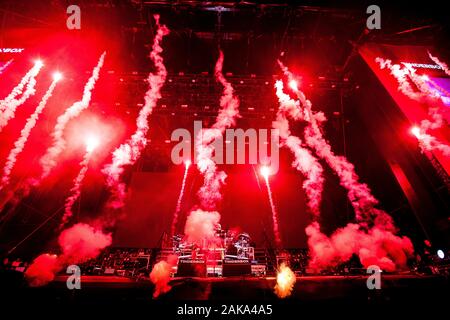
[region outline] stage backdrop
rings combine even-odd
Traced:
[[[184,167],[180,166],[167,173],[155,172],[138,172],[133,174],[129,188],[129,197],[126,207],[126,217],[118,223],[114,241],[114,246],[135,247],[156,247],[164,231],[169,231],[183,177]],[[265,246],[265,233],[269,241],[273,244],[272,217],[268,200],[266,187],[263,180],[254,172],[258,169],[248,165],[224,168],[232,168],[232,172],[228,172],[227,183],[223,190],[224,197],[219,211],[222,217],[221,224],[224,229],[232,228],[249,233],[258,246]],[[279,214],[279,221],[283,243],[287,247],[306,247],[306,243],[304,230],[310,218],[305,210],[305,198],[301,187],[302,183],[301,177],[290,170],[284,173],[281,169],[276,176],[271,178],[271,185],[275,203]],[[196,193],[203,181],[202,177],[194,166],[191,166],[188,177],[177,229],[182,234],[187,214],[198,203]]]

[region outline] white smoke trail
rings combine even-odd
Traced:
[[[446,144],[441,142],[433,136],[424,132],[420,128],[416,131],[415,129],[413,133],[419,141],[420,147],[427,151],[439,150],[444,156],[449,157],[450,155],[450,146]]]
[[[382,69],[388,68],[393,76],[395,77],[398,83],[398,90],[410,98],[416,101],[423,101],[424,98],[426,98],[426,95],[419,91],[414,90],[408,80],[409,72],[408,68],[399,66],[398,64],[392,64],[391,60],[387,59],[386,60],[378,57],[374,60],[380,65],[381,70]]]
[[[357,219],[361,221],[380,211],[374,208],[378,204],[378,200],[372,195],[369,187],[365,184],[359,182],[359,178],[354,169],[353,165],[347,161],[345,157],[335,155],[327,141],[323,138],[319,123],[324,120],[322,115],[313,114],[311,101],[306,98],[303,92],[297,88],[295,91],[301,104],[305,111],[305,119],[309,124],[305,129],[305,136],[306,142],[310,147],[314,149],[319,157],[325,160],[332,170],[338,175],[341,184],[347,191],[347,195],[354,208]],[[288,78],[293,79],[292,74],[286,69],[284,69],[285,74],[287,74]]]
[[[362,230],[360,225],[352,223],[347,224],[346,226],[337,230],[329,237],[322,233],[318,222],[314,222],[306,228],[311,259],[309,264],[312,269],[321,270],[338,265],[349,260],[355,253],[359,258],[361,263],[366,268],[373,264],[379,266],[382,270],[391,272],[400,269],[405,269],[407,266],[407,259],[413,255],[413,246],[409,238],[397,236],[390,231],[376,225],[367,231]]]
[[[401,92],[413,100],[423,103],[427,103],[429,106],[428,111],[429,119],[425,119],[420,122],[420,134],[415,134],[421,143],[421,147],[427,151],[440,150],[444,155],[448,155],[450,148],[450,146],[440,141],[427,131],[441,128],[445,122],[444,116],[440,112],[446,108],[442,101],[442,97],[438,90],[434,89],[428,84],[426,79],[422,76],[417,75],[415,70],[412,66],[406,65],[402,68],[400,65],[392,64],[390,60],[385,60],[379,57],[374,60],[379,63],[381,69],[388,68],[397,81]],[[408,76],[417,87],[420,91],[415,91],[411,86],[408,80]]]
[[[33,66],[33,67],[23,78],[21,81],[12,91],[5,99],[0,101],[0,133],[3,129],[12,118],[14,118],[16,109],[28,100],[28,98],[35,94],[36,77],[40,71],[43,65],[40,61]],[[16,97],[20,95],[20,99]]]
[[[304,93],[297,88],[295,91],[299,99],[301,105],[304,109],[305,113],[304,119],[309,123],[305,130],[305,138],[308,146],[315,150],[318,156],[326,161],[329,166],[338,176],[340,180],[340,184],[347,190],[348,197],[355,211],[356,217],[359,222],[377,215],[382,213],[375,207],[379,201],[372,195],[369,187],[365,184],[359,182],[359,177],[355,172],[354,167],[345,157],[335,155],[329,144],[324,138],[321,131],[320,124],[324,119],[323,114],[312,113],[312,103],[305,97]],[[284,73],[291,79],[294,78],[285,66]],[[386,223],[390,224],[388,220]]]
[[[0,67],[0,75],[6,70],[13,61],[13,59],[10,59],[10,60],[6,62],[3,66]]]
[[[85,154],[83,158],[82,162],[80,162],[80,170],[73,182],[73,186],[70,191],[70,196],[66,198],[64,209],[65,208],[64,214],[59,228],[61,228],[66,224],[73,215],[72,208],[74,204],[80,196],[81,192],[81,188],[82,184],[87,172],[90,159],[92,154],[92,150],[88,150]]]
[[[42,62],[38,61],[34,65],[26,74],[21,80],[19,84],[11,91],[9,95],[2,100],[0,100],[0,111],[4,111],[5,107],[10,101],[15,99],[18,95],[22,94],[23,90],[25,86],[29,81],[32,76],[36,77],[43,65]]]
[[[222,197],[220,190],[225,181],[226,176],[225,172],[221,171],[217,172],[217,167],[212,157],[214,150],[213,141],[223,136],[225,129],[235,124],[238,114],[239,100],[234,95],[234,91],[232,86],[225,78],[222,72],[224,57],[221,50],[215,68],[215,74],[216,80],[222,84],[224,88],[220,102],[220,110],[215,123],[211,128],[202,129],[196,138],[195,143],[195,147],[197,158],[197,167],[204,177],[204,182],[198,193],[201,204],[207,211],[200,209],[191,211],[186,221],[184,231],[187,241],[202,247],[216,246],[220,241],[216,234],[216,228],[220,221],[220,215],[218,211],[213,211],[216,207],[217,203]],[[151,273],[155,276],[151,279],[157,286],[155,294],[159,294],[157,273],[166,274],[168,272],[158,272],[157,268],[162,268],[169,264],[163,262],[155,267]],[[164,277],[161,275],[161,283],[165,285]],[[165,293],[171,287],[163,286]]]
[[[57,272],[63,270],[65,266],[73,264],[80,264],[97,257],[102,250],[111,244],[112,240],[111,234],[105,233],[100,229],[94,227],[84,223],[78,223],[61,232],[58,238],[58,244],[61,251],[61,255],[55,255],[43,254],[36,258],[25,273],[25,277],[31,286],[42,286],[53,280]]]
[[[429,51],[428,54],[431,60],[433,61],[442,68],[445,73],[450,76],[450,71],[446,63],[445,63],[441,61],[435,56],[433,56]]]
[[[32,129],[34,128],[40,115],[46,106],[48,100],[52,95],[58,81],[56,78],[52,82],[47,91],[42,98],[40,102],[36,108],[33,114],[28,118],[26,123],[24,127],[21,131],[21,135],[14,144],[15,147],[11,150],[7,158],[7,161],[3,169],[3,175],[0,182],[0,190],[4,188],[9,182],[11,172],[16,162],[18,156],[23,150],[30,134]]]
[[[173,219],[171,227],[171,235],[175,234],[176,225],[178,220],[178,216],[181,210],[181,205],[183,197],[185,190],[186,182],[190,165],[190,162],[186,162],[185,165],[185,171],[183,177],[181,189],[178,197]]]
[[[321,233],[318,221],[313,222],[306,230],[311,257],[310,265],[319,269],[337,264],[349,260],[353,253],[358,255],[362,264],[366,267],[373,263],[387,270],[392,271],[406,266],[406,258],[412,255],[413,249],[411,242],[407,237],[400,237],[395,235],[396,229],[390,216],[385,212],[375,207],[379,202],[371,193],[370,189],[366,184],[360,183],[353,166],[345,157],[335,155],[327,141],[323,138],[319,122],[323,120],[321,115],[318,120],[312,110],[312,104],[306,97],[302,91],[297,88],[293,88],[297,95],[301,106],[305,110],[304,117],[308,124],[304,131],[307,145],[314,149],[317,155],[326,161],[330,168],[336,173],[340,180],[340,184],[347,190],[347,194],[355,212],[357,224],[348,224],[346,227],[336,230],[330,238]],[[292,75],[287,68],[283,68],[284,73],[292,80]]]
[[[53,142],[52,146],[48,148],[45,154],[41,157],[40,162],[43,170],[39,179],[35,180],[34,184],[38,184],[49,175],[51,171],[56,165],[57,158],[65,148],[66,142],[63,136],[66,127],[70,120],[77,117],[81,112],[88,108],[94,87],[99,77],[100,71],[104,63],[106,52],[103,52],[98,62],[84,88],[82,99],[74,103],[73,105],[66,109],[64,113],[57,118],[57,123],[55,126],[52,134]]]
[[[153,41],[152,51],[149,56],[155,65],[157,73],[150,73],[148,78],[149,88],[145,95],[145,104],[141,109],[138,117],[136,121],[137,128],[134,134],[124,143],[115,150],[112,155],[112,162],[104,167],[102,171],[106,176],[106,183],[111,193],[107,206],[115,209],[119,209],[123,207],[126,194],[126,188],[124,183],[120,181],[125,166],[133,165],[140,156],[147,143],[146,135],[149,129],[148,123],[148,119],[161,95],[160,91],[165,82],[167,76],[167,72],[161,54],[163,50],[161,44],[163,37],[169,34],[169,29],[164,25],[160,25],[159,20],[159,15],[154,15],[157,27],[157,31]]]
[[[226,179],[226,174],[222,171],[217,172],[217,167],[212,158],[214,150],[213,142],[217,139],[221,137],[227,128],[234,126],[239,115],[239,100],[234,94],[234,90],[231,84],[225,78],[222,72],[224,59],[223,51],[220,51],[218,59],[215,66],[215,74],[216,80],[222,84],[224,88],[220,101],[220,110],[215,122],[211,128],[202,129],[198,136],[196,137],[197,167],[204,177],[204,183],[198,193],[202,206],[209,210],[213,210],[222,196],[220,190]]]
[[[291,99],[288,95],[283,92],[283,81],[277,81],[275,85],[276,89],[276,93],[279,100],[279,107],[276,120],[273,124],[273,127],[279,130],[282,145],[286,146],[293,154],[295,158],[293,165],[296,169],[302,173],[306,178],[303,183],[303,188],[308,198],[308,207],[316,218],[320,212],[320,206],[324,180],[323,177],[323,169],[317,159],[312,155],[308,149],[302,147],[302,143],[301,139],[290,134],[289,123],[285,114],[293,114],[295,119],[299,119],[303,117],[297,101]]]

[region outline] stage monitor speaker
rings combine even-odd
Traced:
[[[228,261],[230,262],[225,261],[223,265],[223,275],[224,277],[231,276],[240,276],[251,275],[251,266],[250,262],[246,261]]]
[[[204,260],[179,260],[178,262],[177,275],[179,277],[205,277],[206,275],[206,264]]]

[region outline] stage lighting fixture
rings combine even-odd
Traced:
[[[444,259],[445,258],[445,254],[444,254],[443,250],[439,249],[438,251],[437,249],[437,255],[440,259]]]

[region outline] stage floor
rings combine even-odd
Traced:
[[[297,277],[295,286],[289,299],[301,302],[323,301],[376,302],[441,300],[442,299],[449,301],[450,279],[442,276],[424,276],[409,274],[382,275],[381,290],[369,290],[366,284],[367,276],[305,276]],[[28,287],[22,277],[16,274],[16,279],[9,278],[7,282],[3,282],[1,290],[13,299],[16,294],[17,298],[35,301],[42,300],[48,301],[78,303],[98,303],[115,301],[119,303],[134,302],[143,303],[152,301],[153,285],[149,280],[136,280],[123,277],[111,276],[81,276],[81,290],[68,290],[66,286],[67,276],[57,276],[55,280],[45,287],[35,288]],[[258,278],[252,277],[194,278],[173,278],[170,282],[172,289],[167,293],[160,296],[157,300],[168,301],[199,300],[220,301],[250,300],[261,301],[279,300],[273,291],[276,281],[275,277],[268,277]]]

